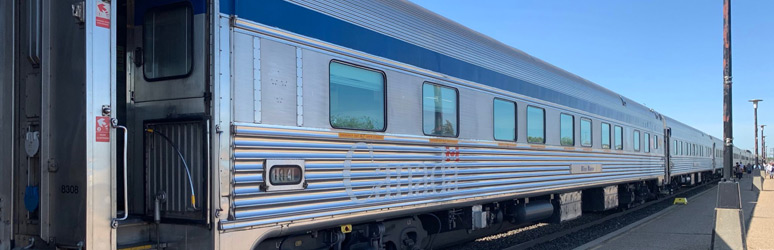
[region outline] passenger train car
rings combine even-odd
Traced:
[[[0,142],[0,248],[29,247],[51,249],[430,249],[538,221],[563,222],[591,212],[628,208],[685,185],[706,182],[720,172],[723,141],[595,84],[406,1],[220,0],[100,0],[14,1],[0,1]],[[735,162],[750,163],[751,152],[734,149]]]

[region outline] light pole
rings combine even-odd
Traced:
[[[758,102],[764,101],[760,99],[753,99],[748,101],[753,103],[754,111],[754,120],[755,126],[754,124],[755,136],[755,144],[754,148],[755,152],[754,151],[755,159],[755,165],[759,167],[759,159],[758,142],[758,133],[757,126],[758,128],[757,119],[757,112]]]

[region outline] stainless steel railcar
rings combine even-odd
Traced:
[[[721,141],[613,92],[405,1],[282,1],[188,0],[64,1],[0,1],[0,66],[0,245],[0,249],[30,245],[39,248],[133,249],[145,248],[190,249],[410,249],[436,246],[534,221],[566,221],[585,213],[632,206],[661,192],[707,180],[721,167]],[[750,152],[735,150],[735,161],[749,162]]]

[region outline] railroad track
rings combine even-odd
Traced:
[[[678,197],[690,197],[716,185],[718,181],[714,180],[696,186],[680,190],[674,193],[623,211],[613,213],[593,214],[585,215],[575,221],[568,222],[564,225],[560,224],[539,224],[517,229],[511,231],[485,237],[466,244],[450,248],[447,250],[490,249],[515,250],[519,249],[572,249],[624,227],[670,206],[673,198]],[[510,239],[523,233],[531,233],[532,237],[521,237],[521,239]],[[537,232],[540,236],[534,237]],[[515,231],[519,233],[511,233]]]

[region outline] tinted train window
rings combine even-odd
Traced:
[[[659,147],[659,143],[658,136],[656,135],[653,136],[653,141],[654,149],[658,149]]]
[[[458,94],[456,89],[435,84],[429,83],[424,83],[423,88],[423,131],[426,135],[430,135],[450,137],[456,137],[458,130]]]
[[[674,144],[673,149],[674,147],[674,152],[672,152],[676,155],[680,155],[678,154],[679,152],[679,145],[677,141],[678,140],[674,140]]]
[[[591,147],[592,145],[592,123],[590,119],[585,118],[581,118],[580,123],[580,134],[581,146],[587,147]]]
[[[611,130],[610,124],[605,123],[601,123],[601,147],[604,149],[609,149],[611,148],[610,139]]]
[[[644,135],[645,143],[644,152],[649,153],[651,150],[651,138],[649,133],[645,133]]]
[[[566,146],[574,146],[574,116],[566,114],[560,114],[560,141],[561,145]]]
[[[527,141],[530,143],[545,143],[545,111],[544,109],[531,106],[527,106]]]
[[[189,74],[192,68],[192,37],[192,9],[190,5],[175,5],[175,7],[163,7],[149,11],[145,14],[143,28],[143,52],[144,61],[143,70],[144,76],[148,81],[166,79],[185,76]]]
[[[493,111],[494,119],[494,136],[495,140],[499,140],[516,141],[516,104],[513,102],[495,98],[493,106],[494,112]]]
[[[614,135],[615,145],[615,149],[619,150],[623,150],[623,130],[621,126],[614,126]]]
[[[331,62],[329,70],[330,87],[329,88],[330,118],[329,116],[331,126],[335,128],[376,131],[384,131],[386,127],[385,105],[385,77],[382,72],[337,62]]]
[[[633,133],[633,147],[634,151],[640,151],[640,131],[635,130]]]

